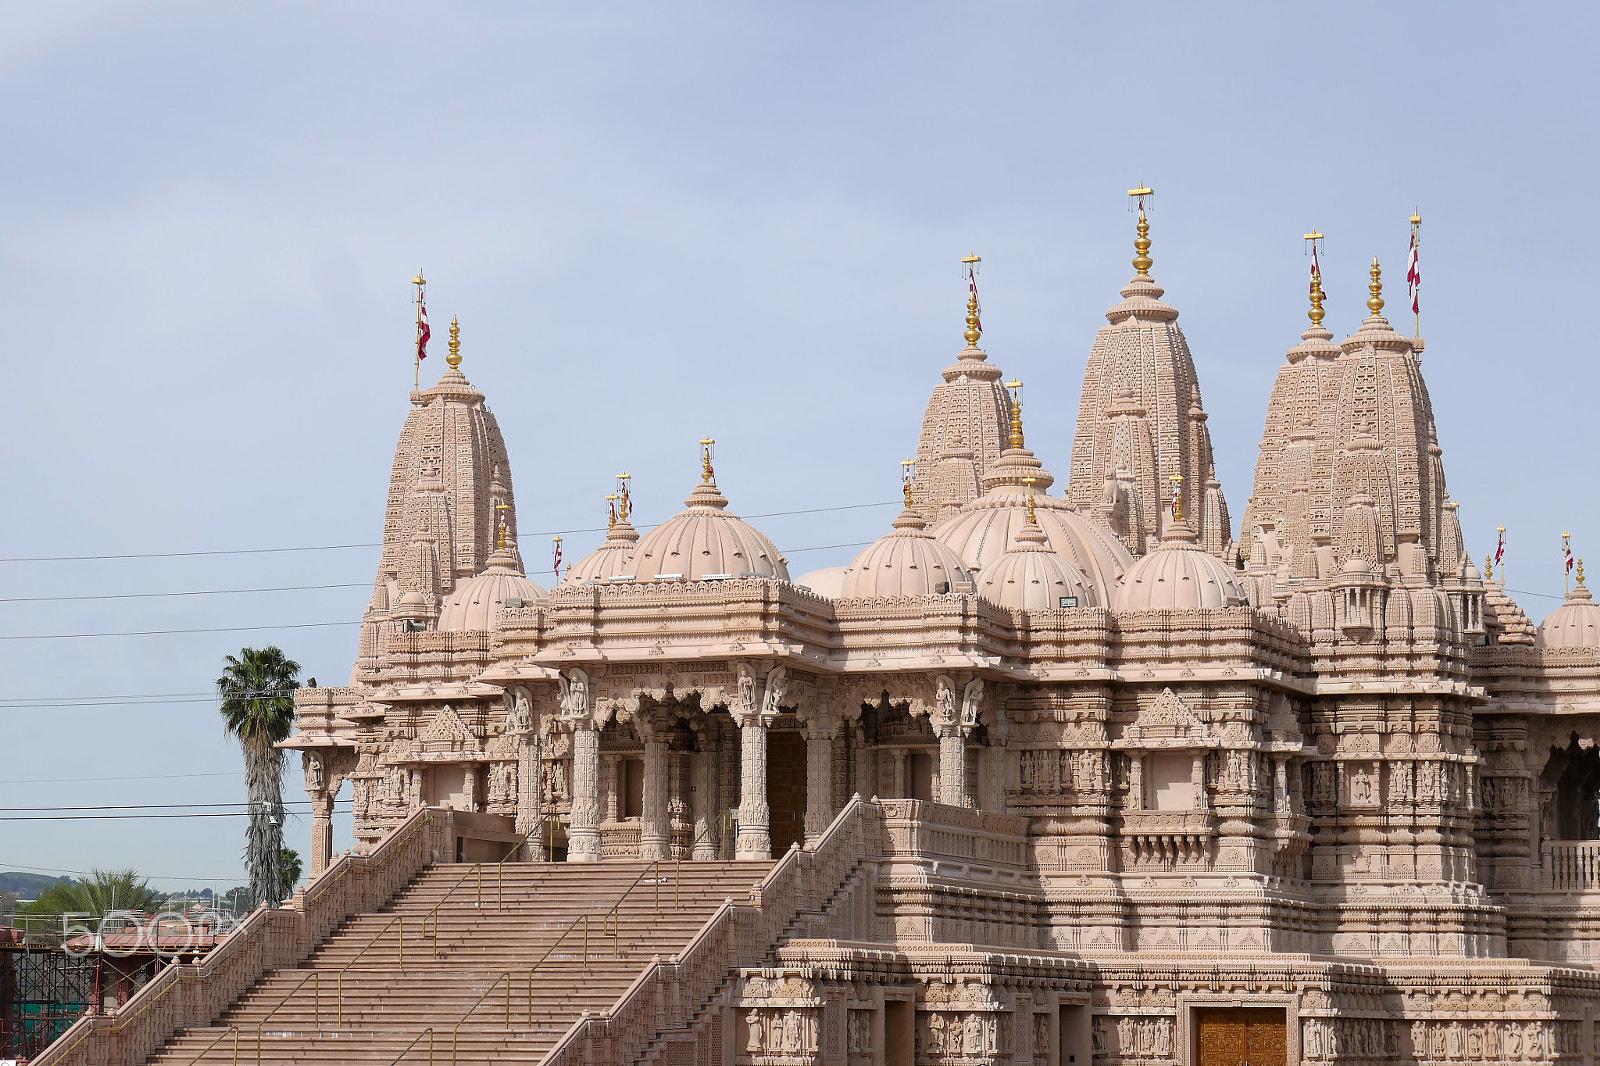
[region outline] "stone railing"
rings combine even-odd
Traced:
[[[726,900],[681,952],[668,961],[653,960],[604,1016],[580,1018],[542,1060],[542,1066],[597,1066],[601,1064],[638,1062],[662,1032],[687,1025],[735,969],[761,964],[797,916],[822,907],[845,883],[853,870],[863,861],[876,861],[882,850],[882,825],[880,808],[856,797],[842,810],[811,851],[790,848],[751,893],[748,904]]]
[[[197,964],[167,966],[111,1017],[82,1017],[33,1061],[33,1066],[113,1066],[143,1062],[181,1028],[206,1026],[268,970],[295,964],[307,957],[316,945],[351,915],[380,908],[427,865],[450,856],[453,843],[451,811],[426,808],[413,814],[382,841],[370,856],[342,856],[285,908],[257,910]]]
[[[1570,841],[1547,841],[1541,844],[1542,876],[1542,887],[1547,890],[1572,892],[1600,890],[1600,840]]]
[[[1022,873],[1030,867],[1026,834],[1027,818],[909,799],[880,799],[885,821],[885,856],[889,861],[926,862],[985,868],[1004,873]]]

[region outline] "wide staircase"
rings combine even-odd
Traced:
[[[298,967],[269,970],[207,1027],[182,1029],[146,1062],[168,1066],[236,1061],[267,1064],[430,1062],[443,1063],[538,1062],[583,1013],[608,1010],[652,958],[677,955],[727,898],[742,902],[773,864],[769,862],[598,863],[594,864],[507,863],[499,866],[432,864],[380,910],[355,915],[329,936]]]

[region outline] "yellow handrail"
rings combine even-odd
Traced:
[[[434,1027],[428,1027],[421,1032],[392,1060],[389,1066],[395,1066],[421,1039],[425,1034],[429,1039],[429,1064],[432,1066],[434,1059]]]
[[[510,1030],[511,984],[511,972],[507,971],[498,976],[475,1002],[464,1013],[452,1029],[452,1066],[456,1066],[458,1046],[459,1029],[477,1008],[504,978],[505,983],[505,1027]]]
[[[438,958],[439,911],[468,878],[477,875],[477,907],[482,907],[482,862],[477,862],[463,874],[456,884],[451,887],[423,919],[420,938],[429,938],[429,921],[432,921],[432,942],[434,957]],[[496,888],[497,912],[503,912],[503,877],[505,864],[516,858],[532,836],[540,831],[541,826],[535,826],[524,834],[522,838],[495,865],[497,881]],[[555,819],[544,819],[546,824],[552,823]]]
[[[199,1061],[231,1033],[234,1037],[233,1044],[233,1064],[237,1066],[238,1060],[238,1026],[231,1026],[226,1030],[189,1062],[186,1066],[191,1066]]]
[[[402,971],[404,967],[404,933],[403,914],[397,913],[354,957],[336,974],[337,1022],[342,1025],[342,1009],[343,1003],[342,986],[343,976],[392,926],[399,925],[398,942],[399,949],[398,966]]]
[[[262,1055],[263,1029],[265,1024],[278,1010],[282,1009],[307,981],[314,981],[314,1025],[320,1026],[320,971],[313,969],[260,1020],[257,1026],[257,1066],[260,1066]]]

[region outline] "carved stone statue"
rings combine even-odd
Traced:
[[[956,723],[955,704],[955,691],[950,678],[941,674],[936,680],[934,724],[940,727]]]
[[[589,711],[589,684],[587,676],[582,670],[573,668],[557,678],[560,689],[560,708],[563,718],[571,720],[587,718]]]
[[[967,683],[963,691],[961,718],[962,726],[969,728],[974,728],[978,725],[981,705],[984,691],[984,681],[980,678],[975,678]]]
[[[324,766],[321,758],[315,751],[304,751],[303,756],[303,764],[307,791],[320,792],[326,787]]]
[[[753,1053],[761,1053],[764,1049],[764,1033],[762,1013],[759,1009],[753,1009],[748,1012],[747,1025],[748,1035],[745,1051]]]
[[[534,731],[534,723],[531,702],[525,689],[518,688],[512,693],[508,710],[507,731],[513,733],[526,733]]]
[[[784,666],[775,666],[767,675],[762,707],[762,716],[768,718],[776,717],[781,712],[781,706],[785,701],[787,693],[787,672]]]

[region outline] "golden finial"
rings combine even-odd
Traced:
[[[1374,315],[1378,315],[1383,309],[1385,302],[1382,298],[1381,266],[1376,255],[1369,273],[1371,278],[1369,285],[1370,297],[1366,304]]]
[[[1485,562],[1484,579],[1486,582],[1493,579],[1493,553],[1486,553]]]
[[[1026,518],[1028,525],[1036,524],[1033,487],[1037,479],[1031,476],[1022,478],[1027,487],[1027,495]]]
[[[902,480],[903,484],[904,505],[908,509],[913,508],[913,499],[912,490],[915,459],[908,458],[901,461],[903,472]]]
[[[458,317],[453,317],[450,329],[449,354],[446,359],[452,369],[458,368],[462,360],[460,352],[460,330]]]
[[[982,333],[980,310],[975,278],[977,268],[981,261],[981,256],[969,255],[960,260],[966,267],[966,271],[969,282],[969,298],[967,304],[966,329],[964,336],[969,348],[976,348]]]
[[[607,494],[605,498],[608,502],[609,511],[608,530],[614,529],[618,519],[617,506],[617,502],[619,499],[618,493]]]
[[[1582,557],[1578,557],[1576,567],[1576,583],[1579,587],[1584,585],[1584,562]]]
[[[507,548],[508,531],[505,511],[510,511],[510,507],[506,502],[501,502],[494,508],[499,512],[498,521],[497,548],[502,549]]]
[[[616,476],[619,483],[617,493],[619,499],[618,514],[621,522],[627,522],[631,514],[631,492],[629,486],[631,475],[625,471]]]
[[[1170,476],[1168,480],[1172,483],[1172,516],[1175,522],[1180,524],[1183,520],[1183,515],[1181,489],[1181,484],[1185,478],[1180,474],[1175,474]]]
[[[1135,243],[1136,255],[1131,264],[1136,268],[1139,277],[1150,278],[1149,270],[1153,263],[1148,253],[1152,243],[1148,237],[1149,226],[1145,212],[1144,200],[1148,196],[1153,195],[1153,189],[1142,185],[1136,189],[1128,190],[1128,195],[1136,200],[1138,214],[1137,237]]]
[[[1311,307],[1307,315],[1315,328],[1320,328],[1325,316],[1323,305],[1325,295],[1323,291],[1319,257],[1317,253],[1319,241],[1325,237],[1322,233],[1315,230],[1303,235],[1303,239],[1312,245],[1312,269],[1310,287],[1310,299]]]
[[[1024,438],[1022,418],[1022,392],[1023,384],[1020,380],[1014,379],[1010,382],[1005,383],[1005,387],[1011,391],[1012,406],[1011,429],[1009,441],[1009,447],[1013,449],[1022,449],[1024,445]]]
[[[713,463],[714,454],[713,449],[715,443],[714,439],[708,437],[700,440],[702,464],[702,479],[704,483],[714,483],[715,477]]]

